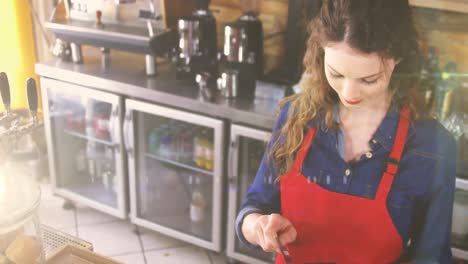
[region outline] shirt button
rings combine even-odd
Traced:
[[[374,144],[376,144],[378,142],[374,139],[373,139],[370,141]]]
[[[372,156],[373,156],[371,152],[368,152],[365,154],[368,159],[372,158]]]
[[[351,172],[350,169],[346,169],[345,171],[345,175],[348,176],[352,173]]]

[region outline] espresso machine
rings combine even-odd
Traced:
[[[260,1],[256,0],[245,1],[241,1],[241,6],[243,13],[235,22],[227,23],[224,27],[224,45],[222,59],[223,69],[219,79],[217,81],[217,85],[222,95],[227,98],[253,98],[255,94],[256,80],[263,76],[263,33],[262,24],[258,16]]]
[[[51,30],[60,41],[54,54],[58,54],[63,58],[70,58],[75,63],[83,63],[82,45],[89,45],[101,48],[103,68],[107,68],[110,62],[110,50],[114,49],[145,55],[145,69],[148,76],[157,75],[156,57],[164,57],[176,46],[177,36],[176,24],[179,17],[190,15],[196,9],[194,0],[61,0],[55,9],[49,22],[45,23],[45,27]],[[63,41],[71,48],[64,49]]]
[[[213,15],[209,9],[210,0],[196,0],[197,8],[192,15],[183,17],[178,20],[178,29],[179,37],[176,62],[177,63],[176,74],[177,79],[182,80],[187,80],[194,82],[197,74],[202,72],[210,76],[216,76],[217,68],[217,46],[216,21]]]

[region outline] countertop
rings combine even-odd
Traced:
[[[275,123],[278,101],[283,98],[286,87],[274,84],[258,81],[256,92],[257,96],[254,100],[238,99],[226,99],[218,95],[213,100],[208,101],[199,95],[199,90],[196,84],[176,80],[174,63],[163,59],[158,59],[157,68],[158,74],[154,77],[147,77],[145,71],[145,61],[143,55],[112,50],[110,56],[110,61],[105,68],[98,48],[86,47],[83,51],[83,64],[77,64],[57,58],[47,62],[40,62],[35,65],[36,72],[39,76],[76,84],[120,95],[126,98],[131,98],[188,111],[229,121],[233,123],[242,124],[270,131]]]

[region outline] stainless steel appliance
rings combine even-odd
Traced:
[[[226,252],[228,257],[247,263],[256,264],[265,264],[272,263],[275,259],[275,254],[252,249],[240,242],[235,233],[235,220],[243,200],[246,195],[248,190],[254,179],[266,148],[266,144],[271,134],[268,132],[239,125],[231,125],[231,138],[228,163],[229,195],[228,208],[227,247]],[[268,183],[272,183],[275,179],[271,178]]]
[[[253,98],[255,95],[255,90],[256,80],[263,76],[263,33],[262,24],[258,17],[258,9],[253,8],[258,6],[259,1],[241,1],[241,3],[249,2],[250,4],[242,4],[247,8],[238,20],[228,23],[224,27],[224,45],[222,58],[224,69],[222,72],[221,77],[217,82],[219,91],[227,97]],[[227,80],[238,80],[228,82]],[[233,91],[237,91],[234,96]],[[257,4],[250,3],[254,2]]]
[[[193,1],[185,1],[181,7],[175,9],[175,5],[180,4],[178,0],[167,1],[161,0],[133,0],[129,1],[81,0],[62,0],[63,5],[58,5],[46,27],[52,30],[58,38],[70,43],[72,61],[80,64],[83,60],[82,45],[90,45],[103,48],[103,56],[108,56],[109,49],[115,49],[144,54],[147,75],[156,75],[156,64],[155,57],[165,55],[175,46],[177,39],[177,32],[171,28],[172,18],[190,14],[194,9]]]
[[[157,105],[134,100],[129,99],[125,100],[126,110],[124,126],[124,138],[129,164],[130,197],[131,205],[131,221],[135,224],[211,250],[220,252],[222,248],[222,240],[223,169],[224,123],[220,120]]]
[[[188,80],[195,82],[195,75],[202,72],[208,73],[212,76],[215,76],[217,70],[216,65],[217,44],[216,21],[210,10],[208,9],[210,1],[208,0],[197,0],[197,9],[191,16],[187,16],[179,19],[178,24],[179,42],[177,53],[177,78]]]
[[[227,69],[226,71],[222,73],[220,78],[217,81],[218,88],[220,91],[221,95],[225,97],[226,98],[235,98],[238,96],[239,82],[239,71],[234,69]]]

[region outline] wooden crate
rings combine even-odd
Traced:
[[[99,255],[81,247],[70,244],[67,244],[62,247],[48,257],[45,264],[124,264],[122,263],[103,256]]]

